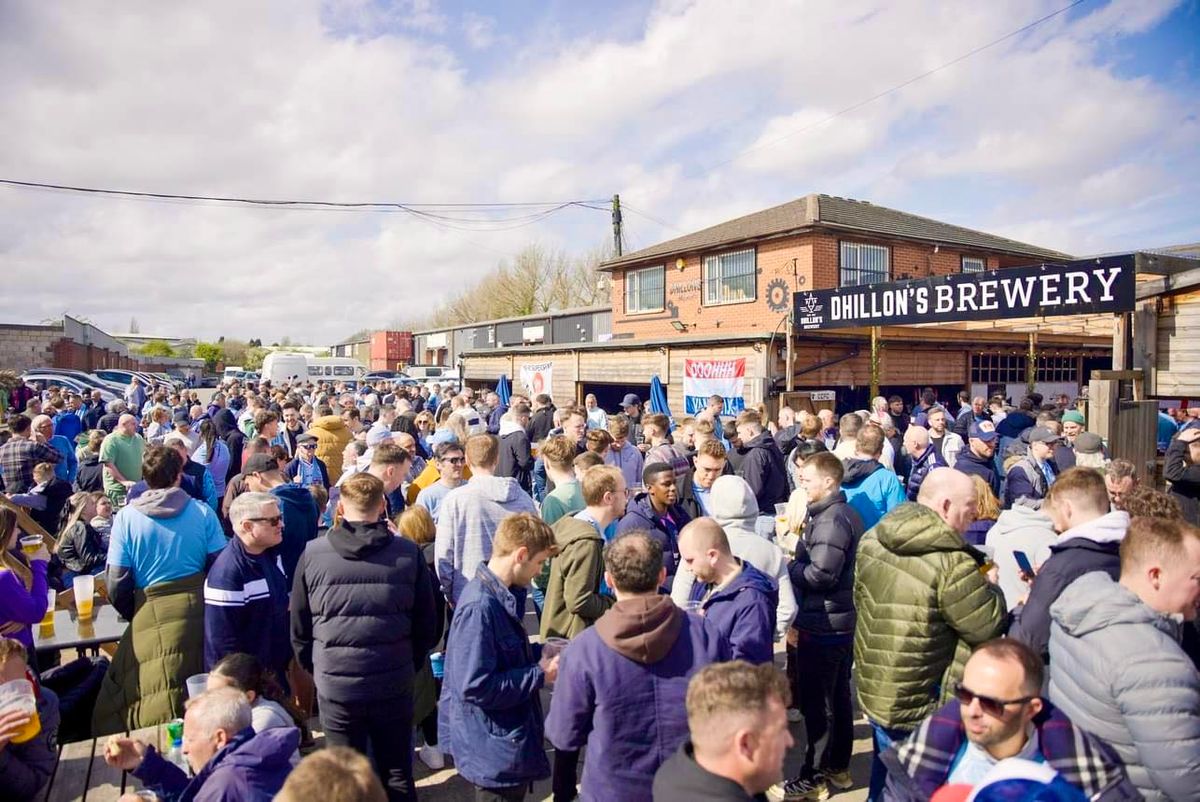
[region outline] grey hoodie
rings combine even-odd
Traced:
[[[177,486],[164,489],[148,490],[139,495],[129,505],[151,518],[172,518],[181,514],[192,497],[185,491]]]
[[[1042,551],[1048,551],[1058,540],[1051,521],[1045,513],[1023,505],[1018,505],[1002,512],[987,534],[985,544],[994,550],[993,560],[999,571],[999,584],[1004,594],[1008,610],[1012,610],[1030,587],[1019,579],[1019,568],[1013,555],[1015,551],[1023,551],[1035,568],[1044,557]]]
[[[1151,609],[1132,592],[1102,572],[1087,573],[1065,589],[1051,608],[1049,699],[1078,726],[1110,744],[1123,761],[1131,781],[1149,802],[1200,800],[1200,675],[1178,644],[1180,625],[1174,618]]]
[[[490,559],[494,534],[501,520],[510,514],[526,512],[536,515],[537,511],[532,500],[515,479],[476,474],[469,481],[450,491],[440,504],[434,550],[436,570],[442,591],[453,606],[480,563]]]
[[[759,513],[759,506],[753,491],[746,481],[736,476],[721,476],[714,482],[709,500],[711,516],[725,531],[733,555],[746,561],[778,583],[779,602],[776,614],[776,639],[781,641],[796,614],[797,606],[793,587],[787,572],[787,560],[780,547],[755,532],[755,523]],[[695,580],[691,571],[682,563],[677,568],[671,591],[672,600],[682,608],[688,600]]]

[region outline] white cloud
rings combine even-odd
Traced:
[[[503,34],[510,56],[490,72],[469,64],[475,48],[494,46],[505,23],[468,10],[452,25],[443,9],[428,0],[277,0],[261,3],[123,3],[118,11],[88,3],[27,2],[0,5],[0,116],[6,121],[0,176],[60,183],[199,194],[412,202],[541,201],[620,194],[632,206],[688,231],[814,191],[859,197],[1079,253],[1199,237],[1186,193],[1200,178],[1198,100],[1147,77],[1132,78],[1105,60],[1128,36],[1152,31],[1178,3],[1160,0],[1103,4],[1072,20],[1064,16],[802,135],[787,135],[1053,11],[1059,0],[1018,0],[1004,4],[948,5],[929,0],[866,7],[768,0],[746,5],[707,0],[665,0],[647,14],[642,35],[618,40]],[[268,211],[98,199],[0,188],[0,265],[39,279],[21,299],[22,319],[39,319],[70,310],[117,329],[135,315],[145,329],[181,335],[279,337],[329,342],[365,325],[418,316],[533,238],[580,253],[608,239],[608,214],[575,210],[546,225],[499,232],[454,232],[400,215]],[[627,214],[639,246],[680,233]],[[446,44],[460,25],[463,53]]]

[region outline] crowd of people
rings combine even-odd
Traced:
[[[109,403],[33,386],[11,394],[0,450],[4,502],[0,509],[0,680],[33,682],[43,731],[21,741],[28,714],[0,713],[0,798],[31,799],[53,773],[55,738],[107,736],[105,759],[166,799],[415,799],[414,758],[435,770],[452,763],[480,800],[525,800],[535,782],[550,779],[555,800],[821,800],[855,785],[850,768],[856,707],[869,721],[874,746],[868,800],[927,800],[950,787],[979,787],[1023,761],[1040,765],[1021,782],[1053,782],[1066,799],[1200,800],[1200,420],[1193,410],[1159,416],[1167,492],[1155,489],[1128,460],[1112,457],[1071,399],[969,397],[943,404],[929,388],[910,407],[897,395],[855,412],[748,409],[730,416],[720,395],[696,416],[670,418],[626,394],[618,411],[515,394],[403,383],[224,386],[203,404],[197,392],[132,382],[123,399]],[[51,597],[85,573],[99,578],[108,603],[130,624],[111,658],[62,664],[33,639]],[[122,733],[183,717],[182,757],[167,755]],[[793,777],[782,776],[799,721],[805,734]],[[318,716],[327,748],[312,752],[311,717]],[[50,537],[23,552],[17,540],[42,531]],[[195,676],[207,675],[206,691],[187,688]]]

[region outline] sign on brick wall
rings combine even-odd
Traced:
[[[854,327],[1126,312],[1134,308],[1135,283],[1133,254],[919,279],[795,293],[793,304],[796,330],[823,330]]]

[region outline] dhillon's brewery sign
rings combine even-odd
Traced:
[[[795,293],[793,306],[795,330],[823,330],[852,327],[1127,312],[1134,309],[1135,284],[1133,255],[1117,256],[920,279]]]

